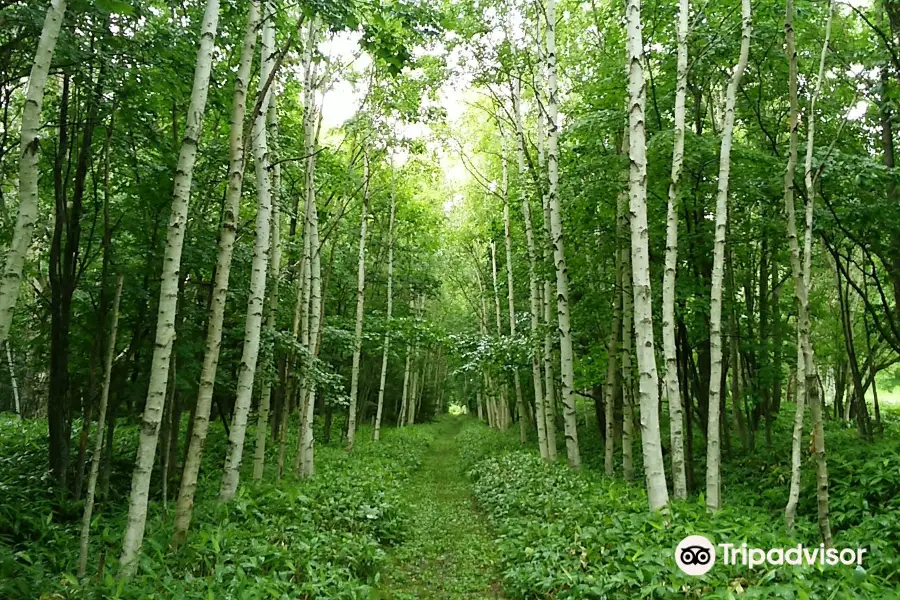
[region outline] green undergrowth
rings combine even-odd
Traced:
[[[728,566],[718,563],[708,574],[694,578],[683,574],[674,563],[674,547],[689,534],[704,535],[712,541],[760,548],[795,547],[798,543],[818,547],[818,531],[813,520],[815,507],[809,508],[811,490],[804,486],[803,515],[791,537],[784,530],[782,505],[775,512],[745,499],[752,486],[760,495],[768,485],[787,486],[761,478],[756,482],[749,480],[726,496],[726,507],[714,516],[706,512],[702,496],[672,504],[668,515],[650,514],[642,484],[627,485],[620,479],[607,478],[592,465],[577,473],[565,467],[563,448],[559,465],[546,465],[533,449],[515,449],[515,436],[490,430],[481,424],[471,424],[460,434],[461,446],[469,448],[470,473],[476,499],[499,534],[498,543],[505,595],[511,598],[694,598],[879,599],[900,597],[900,516],[881,484],[893,487],[893,474],[867,486],[859,482],[874,480],[868,460],[892,469],[898,458],[881,455],[888,450],[841,454],[840,444],[830,455],[835,480],[832,495],[832,519],[847,525],[837,528],[835,547],[868,548],[863,571],[847,566],[824,567],[788,566],[762,567]],[[855,503],[860,495],[879,499],[880,505],[870,507],[865,515],[845,514],[845,495]]]
[[[139,573],[127,583],[116,579],[116,565],[127,508],[127,474],[113,472],[109,498],[100,504],[94,523],[89,576],[80,582],[75,576],[82,503],[66,499],[53,489],[46,472],[45,424],[2,422],[0,431],[0,598],[253,599],[370,598],[386,563],[387,549],[403,540],[408,530],[409,511],[401,490],[422,461],[435,436],[432,426],[383,430],[381,443],[370,442],[371,429],[361,429],[354,454],[348,455],[338,444],[316,447],[316,477],[299,481],[289,474],[278,487],[270,475],[261,483],[250,482],[252,443],[248,441],[242,487],[234,501],[222,505],[215,500],[226,441],[222,431],[212,431],[188,542],[176,551],[169,549],[174,506],[170,500],[167,512],[159,498],[151,502]],[[127,447],[133,433],[130,427],[122,427],[116,438]],[[276,448],[270,447],[267,462],[274,468]],[[157,493],[158,476],[151,485]]]

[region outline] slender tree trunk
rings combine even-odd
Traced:
[[[405,417],[407,408],[407,404],[409,396],[410,368],[410,362],[412,349],[408,343],[407,345],[407,349],[404,372],[402,399],[397,420],[397,425],[402,427],[405,423]]]
[[[798,308],[797,324],[798,350],[797,410],[793,435],[792,454],[792,473],[788,505],[785,510],[786,525],[789,530],[793,528],[799,494],[800,460],[800,446],[802,436],[803,400],[807,396],[812,414],[814,445],[817,464],[817,492],[820,534],[827,548],[832,547],[832,543],[828,510],[828,484],[818,385],[809,331],[808,296],[810,283],[806,253],[811,251],[811,230],[809,241],[804,240],[804,250],[802,256],[799,243],[794,204],[794,176],[797,159],[798,131],[797,70],[797,54],[794,40],[793,23],[793,0],[787,0],[785,24],[786,47],[789,63],[789,74],[790,124],[791,136],[787,170],[785,176],[784,197],[791,265]],[[808,134],[807,160],[808,192],[812,190],[811,156],[814,140],[813,133]],[[806,229],[811,229],[812,220],[811,213],[807,218]],[[808,204],[813,203],[813,197],[809,197]],[[824,48],[821,61],[824,65]]]
[[[209,419],[220,350],[224,317],[236,229],[236,222],[242,190],[244,166],[243,126],[246,109],[247,87],[257,38],[260,17],[258,0],[252,0],[249,5],[245,31],[235,84],[230,127],[229,183],[223,208],[223,215],[218,247],[215,279],[211,298],[209,319],[198,393],[177,503],[172,543],[177,546],[184,542],[191,521],[193,504],[201,460],[209,425]]]
[[[313,190],[309,207],[309,221],[311,254],[310,313],[309,325],[310,335],[309,340],[311,357],[315,358],[318,354],[322,316],[322,304],[321,249],[318,230],[318,217],[315,197],[314,179],[311,184]],[[300,475],[307,477],[314,475],[314,447],[313,424],[316,394],[316,389],[314,383],[308,383],[306,387],[307,391],[307,397],[304,406],[305,411],[302,422]]]
[[[310,21],[305,52],[305,60],[307,78],[305,108],[305,145],[307,160],[305,178],[306,212],[309,243],[309,317],[307,347],[311,358],[318,356],[319,336],[322,319],[322,291],[321,252],[318,223],[315,174],[316,160],[315,151],[318,145],[316,95],[316,77],[317,63],[313,59],[313,50],[319,38],[319,29],[317,18]],[[314,473],[314,445],[313,426],[316,391],[314,383],[307,378],[301,388],[301,428],[295,473],[299,476],[311,477]],[[311,362],[306,368],[311,368]]]
[[[10,346],[8,339],[5,344],[7,357],[8,366],[13,394],[15,412],[18,418],[21,419],[21,410],[19,393]]]
[[[557,64],[555,35],[556,25],[556,0],[547,0],[545,5],[546,21],[546,45],[548,80],[547,118],[548,130],[548,201],[550,213],[552,241],[556,274],[558,325],[560,340],[560,355],[563,413],[568,463],[571,468],[580,469],[581,461],[578,442],[574,390],[574,367],[569,307],[568,274],[564,246],[561,211],[558,189],[558,110],[557,87]]]
[[[730,170],[730,159],[735,116],[735,104],[737,92],[748,61],[752,25],[750,0],[741,0],[742,20],[740,56],[727,89],[720,156],[715,225],[715,235],[710,308],[710,373],[707,430],[706,504],[709,509],[715,511],[721,509],[720,440],[720,402],[722,374],[722,345],[721,322],[723,273],[727,218],[728,190]]]
[[[513,88],[513,97],[517,136],[517,150],[519,170],[519,182],[526,239],[526,245],[529,263],[530,328],[530,339],[535,408],[535,420],[540,454],[544,460],[548,460],[548,452],[546,434],[546,421],[541,365],[541,358],[538,337],[541,315],[539,284],[537,269],[537,254],[533,226],[530,200],[524,186],[525,176],[524,150],[525,146],[521,112],[520,90],[518,85]],[[479,401],[479,419],[481,410]]]
[[[11,244],[8,249],[0,283],[0,344],[7,341],[20,286],[25,258],[32,239],[38,212],[38,156],[39,144],[38,135],[41,124],[41,112],[45,86],[55,48],[66,11],[66,0],[51,0],[45,18],[28,81],[21,121],[21,133],[19,171],[19,206]]]
[[[492,239],[490,244],[493,288],[497,334],[497,340],[501,339],[503,335],[499,296],[496,255],[496,243]],[[501,376],[503,380],[500,389],[500,410],[501,412],[499,416],[500,428],[505,431],[509,427],[508,384],[505,376]],[[506,168],[504,159],[504,180],[506,179],[505,174]],[[505,190],[505,183],[503,187]]]
[[[386,328],[383,345],[383,353],[379,386],[376,418],[374,428],[374,440],[379,441],[383,410],[386,376],[388,363],[392,329],[393,275],[393,260],[394,226],[396,205],[392,188],[391,193],[391,203],[388,234],[388,257],[387,280],[387,297]]]
[[[269,294],[269,302],[266,329],[272,332],[276,330],[276,315],[278,306],[281,260],[281,234],[280,191],[281,181],[280,166],[277,162],[270,160],[271,164],[272,222],[270,257],[271,288]],[[257,422],[253,477],[257,481],[261,480],[264,473],[268,423],[272,400],[272,382],[268,378],[263,384]],[[274,96],[269,100],[268,117],[270,128],[269,136],[270,146],[270,154],[276,159],[275,149],[277,145],[277,103]]]
[[[605,398],[605,454],[604,458],[605,474],[610,477],[614,475],[614,449],[615,445],[614,426],[614,409],[617,390],[619,386],[617,379],[618,372],[617,359],[619,351],[618,343],[621,332],[623,275],[622,254],[619,248],[623,237],[623,222],[617,215],[617,238],[615,260],[616,269],[613,316],[610,332],[610,338],[607,348],[607,372]],[[617,201],[617,206],[624,206],[624,199],[620,193],[620,197]]]
[[[515,301],[514,296],[514,281],[512,267],[512,248],[508,191],[508,186],[504,186],[503,201],[503,212],[506,259],[507,295],[510,330],[510,336],[515,338],[516,332]],[[520,435],[520,440],[523,445],[527,443],[527,422],[518,369],[514,369],[513,373],[514,389],[516,396],[516,409],[518,414]],[[517,144],[517,156],[520,188],[525,171],[524,160],[521,150]],[[518,116],[518,96],[514,91],[514,111]],[[516,116],[516,127],[518,132],[520,118]],[[504,167],[506,166],[505,155],[504,151]],[[519,137],[517,133],[516,137],[518,145]]]
[[[819,380],[814,358],[814,353],[810,338],[808,312],[807,308],[807,323],[805,356],[807,384],[814,439],[813,443],[816,465],[817,517],[821,538],[827,548],[833,547],[829,510],[829,483],[825,445],[825,438]],[[815,108],[825,74],[825,63],[829,44],[834,1],[829,3],[829,12],[826,24],[825,38],[820,55],[819,69],[813,94],[811,98],[807,128],[807,142],[804,175],[807,198],[805,213],[803,284],[807,297],[811,288],[811,256],[814,206],[815,198],[815,179],[812,162],[815,142]],[[864,405],[865,401],[861,396],[860,400]]]
[[[621,354],[622,384],[622,454],[623,474],[626,482],[631,482],[634,476],[633,463],[634,387],[633,381],[632,348],[634,333],[634,322],[631,256],[632,252],[628,246],[623,245],[620,250],[622,258],[623,273],[622,286],[622,296],[623,316],[621,324],[622,330],[622,350]],[[623,208],[621,213],[623,221],[628,221]],[[623,229],[627,231],[627,222]]]
[[[644,111],[645,99],[642,32],[640,0],[629,0],[626,10],[627,18],[629,76],[629,123],[630,167],[629,188],[631,219],[631,247],[634,293],[634,327],[636,335],[639,383],[641,443],[650,510],[661,510],[669,503],[663,461],[659,417],[659,382],[656,365],[650,273],[649,238],[647,222],[647,168]]]
[[[162,272],[156,336],[147,397],[142,423],[133,478],[128,517],[120,560],[122,577],[129,577],[136,571],[138,554],[141,548],[146,520],[150,478],[158,440],[160,422],[164,406],[174,331],[174,317],[176,308],[181,257],[188,212],[190,185],[200,137],[201,122],[206,103],[219,8],[219,0],[207,0],[201,31],[201,37],[185,131],[175,175],[174,191]]]
[[[115,347],[119,314],[119,309],[124,277],[120,274],[118,278],[111,316],[111,320],[104,362],[104,379],[99,408],[97,430],[85,500],[81,531],[78,576],[84,577],[86,570],[88,555],[90,528],[96,488],[99,473],[100,461],[102,455],[113,358],[115,354]]]
[[[541,297],[541,305],[543,309],[544,337],[543,346],[544,397],[545,433],[547,442],[548,462],[556,462],[557,457],[556,436],[556,423],[554,407],[555,389],[555,378],[552,359],[553,339],[551,324],[555,322],[553,318],[551,304],[551,289],[553,284],[548,276],[538,291]],[[542,257],[544,265],[552,269],[552,245],[549,197],[548,193],[542,193],[543,230]],[[538,162],[540,176],[544,175],[546,141],[544,113],[540,110],[537,116]],[[541,43],[538,43],[538,50],[541,60],[540,69],[543,76],[546,66]],[[537,18],[538,39],[541,39],[540,25],[541,19]]]
[[[675,297],[678,239],[678,212],[680,180],[684,155],[686,91],[688,66],[689,0],[679,0],[679,8],[677,30],[677,61],[673,157],[668,193],[666,246],[662,309],[663,313],[662,330],[665,365],[665,384],[669,406],[670,430],[672,453],[673,494],[676,499],[687,498],[683,432],[683,418],[678,373],[675,334]]]
[[[739,333],[738,319],[736,314],[737,308],[732,253],[729,252],[726,259],[730,291],[731,309],[729,313],[729,326],[730,334],[729,339],[731,394],[734,425],[738,432],[743,449],[749,451],[751,447],[743,412],[740,405],[741,397],[741,388],[740,383],[741,379]]]
[[[232,499],[238,488],[248,418],[259,351],[266,284],[271,238],[272,196],[271,196],[266,116],[272,93],[263,89],[274,65],[274,6],[267,1],[262,26],[260,93],[266,93],[260,114],[252,123],[252,136],[258,203],[255,227],[255,234],[243,347],[229,438],[229,447],[219,493],[219,501],[228,501]]]
[[[364,157],[364,194],[361,212],[361,219],[358,270],[356,315],[354,335],[350,397],[348,416],[347,451],[352,451],[356,433],[356,417],[358,400],[359,370],[361,349],[365,294],[365,269],[367,218],[367,213],[369,206],[369,159],[367,151]]]

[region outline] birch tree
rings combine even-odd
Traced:
[[[810,281],[812,220],[815,191],[813,168],[815,104],[821,89],[830,34],[833,5],[829,3],[829,13],[816,83],[811,99],[807,127],[807,143],[804,174],[807,200],[804,247],[801,253],[796,222],[794,191],[794,178],[797,160],[799,129],[799,111],[797,95],[797,53],[793,28],[794,7],[793,0],[787,0],[785,19],[786,49],[789,65],[790,142],[784,189],[784,197],[791,268],[798,307],[797,322],[798,339],[797,392],[796,409],[792,442],[792,473],[785,515],[787,529],[793,529],[799,497],[804,400],[808,401],[813,421],[813,447],[816,458],[816,479],[818,523],[823,543],[829,548],[833,546],[829,515],[828,478],[818,381],[810,335],[809,301]]]
[[[269,99],[267,117],[270,129],[268,136],[270,155],[274,160],[270,160],[272,208],[271,243],[269,258],[270,285],[268,311],[266,325],[268,331],[274,332],[276,327],[276,315],[278,307],[281,260],[281,214],[280,210],[281,178],[280,165],[277,161],[277,100],[274,95]],[[263,383],[257,421],[253,475],[255,481],[261,480],[264,473],[268,423],[271,408],[272,382],[268,379]]]
[[[229,445],[219,493],[219,501],[230,501],[236,492],[239,481],[248,418],[259,352],[271,237],[272,222],[272,200],[271,196],[266,116],[273,92],[264,89],[274,66],[274,6],[267,2],[262,25],[262,42],[260,46],[261,64],[259,93],[263,94],[261,115],[253,119],[251,131],[258,200],[248,303],[245,324],[245,333],[231,426],[229,433]]]
[[[316,150],[318,143],[317,119],[321,117],[316,104],[316,96],[318,89],[316,73],[318,64],[313,55],[319,36],[319,22],[314,18],[309,25],[304,58],[306,79],[304,109],[304,146],[306,158],[305,184],[307,236],[309,240],[308,257],[308,284],[304,283],[308,290],[308,326],[303,336],[310,360],[314,360],[318,354],[319,334],[322,312],[321,254],[316,197]],[[300,408],[301,414],[301,428],[295,471],[298,476],[312,477],[314,470],[314,448],[313,425],[316,392],[315,383],[308,377],[304,375],[304,383],[300,386],[301,394]],[[312,366],[311,362],[304,370],[309,371]]]
[[[494,240],[491,240],[490,245],[492,273],[493,291],[497,332],[497,339],[501,339],[503,335],[499,296],[497,267],[496,256],[496,244]],[[500,387],[500,414],[498,415],[501,429],[506,430],[509,425],[509,416],[508,385],[504,376],[503,381]],[[505,158],[504,160],[504,173],[505,171]],[[503,187],[505,189],[505,183]]]
[[[730,159],[734,128],[736,95],[748,60],[752,25],[750,0],[741,0],[742,23],[739,59],[727,88],[725,102],[716,203],[714,248],[710,310],[710,385],[708,407],[706,495],[707,508],[714,511],[721,507],[720,447],[720,399],[721,393],[722,351],[721,319],[725,242],[727,223],[728,190],[730,170]]]
[[[236,230],[236,223],[243,183],[244,161],[244,144],[243,133],[248,81],[258,35],[259,21],[259,2],[254,0],[249,3],[245,32],[235,81],[229,139],[229,180],[226,195],[219,238],[215,280],[210,303],[210,314],[198,392],[192,425],[190,440],[185,459],[177,502],[172,544],[179,545],[185,540],[190,523],[201,460],[209,425],[209,419],[221,344],[224,317]]]
[[[386,327],[383,344],[382,360],[374,432],[374,440],[378,441],[380,437],[380,432],[383,410],[386,378],[392,330],[393,275],[394,228],[396,205],[392,186],[388,234],[387,296],[386,319]]]
[[[83,578],[86,572],[89,546],[90,529],[101,457],[103,449],[106,419],[111,379],[112,367],[118,327],[119,309],[124,279],[124,275],[120,274],[117,279],[117,283],[110,320],[104,365],[104,378],[98,414],[97,430],[86,494],[81,528],[78,576]]]
[[[556,27],[556,0],[545,0],[547,78],[548,86],[547,109],[548,147],[547,157],[548,169],[548,200],[553,251],[556,277],[557,318],[560,341],[560,359],[563,413],[568,463],[571,468],[579,470],[581,463],[578,441],[574,389],[574,365],[571,328],[569,311],[568,270],[566,263],[558,187],[558,129],[557,66],[555,33]]]
[[[530,330],[530,339],[535,408],[535,419],[540,455],[545,460],[549,459],[546,436],[546,420],[541,365],[541,352],[538,339],[541,315],[540,283],[537,270],[537,253],[532,219],[531,204],[525,185],[526,166],[525,161],[525,136],[521,111],[521,82],[519,79],[513,87],[513,105],[516,131],[519,184],[526,240],[526,246],[529,268]],[[479,401],[479,419],[481,406]],[[506,260],[510,262],[509,253]]]
[[[634,327],[636,336],[639,383],[641,441],[648,498],[651,510],[661,510],[669,503],[663,463],[659,417],[659,383],[656,365],[652,312],[652,301],[650,275],[649,236],[647,221],[647,169],[645,124],[644,120],[645,90],[643,63],[644,52],[643,48],[640,0],[630,0],[626,6],[629,74],[629,144],[630,170],[629,183],[631,239],[631,259],[633,278],[634,310]]]
[[[163,262],[157,320],[157,328],[147,396],[142,422],[129,502],[129,509],[120,561],[122,578],[131,576],[137,568],[137,559],[142,543],[147,514],[148,493],[169,377],[169,367],[172,348],[180,266],[186,225],[193,169],[199,144],[202,119],[206,103],[215,37],[218,23],[219,0],[207,0],[201,27],[200,42],[185,130],[175,174],[174,190],[167,233],[167,239]]]
[[[363,162],[364,170],[364,182],[363,201],[361,209],[361,218],[358,267],[357,286],[357,297],[351,378],[350,399],[348,414],[347,451],[352,451],[356,433],[356,416],[357,410],[362,330],[364,313],[365,291],[365,263],[366,249],[367,215],[369,204],[369,187],[370,169],[368,152],[366,151]]]
[[[67,0],[51,0],[40,35],[25,94],[25,103],[22,113],[19,170],[19,206],[11,244],[7,252],[0,282],[0,346],[7,341],[15,307],[18,298],[25,258],[32,239],[38,212],[38,182],[39,178],[38,159],[39,141],[38,136],[41,125],[41,114],[45,87],[52,59],[66,11]]]
[[[673,481],[673,495],[678,499],[687,498],[683,433],[683,414],[678,376],[675,331],[675,292],[678,244],[678,218],[679,188],[684,154],[686,90],[687,86],[688,64],[689,0],[679,0],[677,31],[677,62],[675,108],[674,113],[674,138],[670,181],[668,191],[665,268],[662,295],[662,330],[665,365],[665,385],[669,408],[671,445],[672,449],[671,458]]]

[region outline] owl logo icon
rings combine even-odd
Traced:
[[[705,574],[714,566],[716,559],[715,549],[713,545],[705,536],[692,535],[683,539],[675,549],[675,561],[681,571],[688,575],[697,576]]]

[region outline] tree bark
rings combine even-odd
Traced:
[[[386,324],[386,330],[384,335],[382,360],[378,394],[378,399],[374,429],[374,440],[379,441],[383,411],[386,375],[387,371],[392,330],[393,282],[393,259],[394,229],[396,205],[393,187],[391,193],[391,203],[389,220],[388,239],[387,295]],[[479,419],[480,417],[480,404],[479,406]]]
[[[112,367],[115,351],[120,301],[123,287],[124,275],[119,275],[112,309],[109,336],[107,343],[104,364],[104,379],[99,408],[97,430],[86,494],[81,531],[78,576],[84,577],[87,564],[90,530],[96,487],[99,474],[100,461],[103,449],[107,410],[111,378]]]
[[[558,121],[556,33],[556,0],[547,0],[545,5],[546,21],[546,50],[548,81],[547,116],[548,136],[548,200],[556,279],[558,328],[560,339],[560,359],[563,412],[568,464],[572,469],[580,469],[581,461],[578,441],[574,389],[574,365],[569,307],[569,284],[564,245],[561,210],[558,188]]]
[[[272,204],[266,115],[272,98],[271,91],[266,92],[263,86],[268,79],[274,65],[274,6],[267,1],[262,22],[261,65],[259,94],[266,94],[262,101],[262,111],[252,124],[252,142],[257,189],[258,204],[255,227],[255,234],[243,347],[229,438],[229,446],[218,499],[224,502],[232,499],[238,488],[248,418],[259,352],[266,284],[268,270],[272,223]]]
[[[257,39],[260,16],[258,0],[252,0],[249,5],[244,38],[236,76],[230,127],[229,181],[225,199],[218,248],[215,279],[211,298],[209,319],[198,393],[177,502],[172,544],[176,546],[185,541],[192,516],[192,510],[201,460],[209,425],[209,419],[221,344],[223,324],[236,230],[236,223],[242,190],[245,159],[244,155],[243,126],[246,109],[247,88]]]
[[[348,415],[347,452],[352,451],[356,433],[356,425],[360,363],[365,294],[365,269],[367,218],[367,213],[369,206],[369,179],[370,175],[368,151],[364,157],[364,184],[363,201],[361,209],[361,218],[358,269],[357,286],[357,299],[353,349],[350,396]]]
[[[675,297],[678,239],[678,209],[680,180],[684,156],[685,112],[688,64],[689,0],[679,0],[679,8],[677,30],[677,59],[673,157],[668,193],[666,246],[662,309],[662,330],[665,365],[665,385],[669,407],[670,433],[672,452],[673,494],[676,499],[687,498],[683,432],[683,416],[678,374],[675,334]]]
[[[21,118],[21,133],[19,171],[19,206],[11,243],[7,253],[0,283],[0,344],[7,341],[22,278],[22,271],[26,255],[32,239],[38,212],[38,150],[39,144],[38,135],[41,124],[41,112],[45,86],[55,48],[66,11],[67,0],[51,0],[41,32],[25,95],[25,103]]]
[[[148,495],[152,468],[158,440],[160,422],[164,406],[174,331],[174,319],[177,301],[179,274],[188,210],[191,180],[199,142],[202,118],[206,103],[219,8],[219,0],[207,0],[201,28],[201,37],[185,131],[175,175],[175,183],[164,258],[157,321],[157,329],[148,390],[132,482],[128,517],[120,560],[122,577],[130,577],[137,570],[137,559],[142,543],[147,513]]]
[[[269,272],[271,284],[266,329],[273,333],[276,329],[276,315],[278,307],[281,260],[281,214],[280,209],[281,187],[281,178],[280,165],[277,161],[277,138],[278,134],[277,123],[277,100],[273,95],[269,101],[267,116],[270,130],[268,140],[270,144],[271,167],[272,223]],[[261,480],[264,473],[268,423],[272,402],[272,382],[268,378],[263,384],[257,422],[253,477],[257,481]]]
[[[715,512],[721,508],[720,442],[720,403],[722,372],[722,345],[721,322],[723,273],[727,218],[728,190],[730,170],[730,158],[734,127],[736,94],[748,61],[752,25],[750,0],[741,0],[742,21],[740,53],[738,62],[727,89],[720,156],[715,223],[715,235],[710,308],[710,372],[707,429],[707,451],[706,502],[709,509]]]

